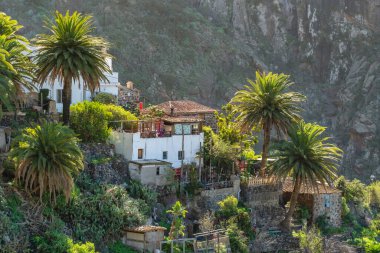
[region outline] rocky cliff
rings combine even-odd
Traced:
[[[114,67],[120,73],[121,81],[132,80],[140,87],[149,101],[154,102],[166,99],[189,98],[214,106],[220,105],[229,100],[236,90],[244,84],[246,78],[253,78],[255,69],[290,73],[297,84],[293,88],[306,94],[308,98],[304,114],[306,119],[327,126],[334,140],[346,153],[341,167],[342,173],[368,181],[371,174],[380,175],[379,149],[380,145],[380,0],[170,0],[112,0],[104,1],[86,0],[80,1],[58,0],[2,0],[0,8],[17,19],[25,26],[24,33],[30,37],[41,31],[43,17],[52,13],[54,9],[64,10],[69,9],[93,14],[95,18],[96,32],[108,38],[113,46],[111,51],[116,57]]]

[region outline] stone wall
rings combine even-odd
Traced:
[[[320,216],[326,215],[327,219],[332,226],[337,227],[341,226],[341,214],[342,210],[341,199],[341,193],[334,193],[330,194],[315,194],[314,196],[313,213],[313,221],[314,221]]]
[[[248,207],[252,208],[265,206],[268,207],[279,207],[279,200],[281,193],[281,189],[280,184],[275,183],[273,184],[255,185],[243,186],[241,193],[241,199]]]
[[[233,196],[238,197],[240,190],[240,181],[239,177],[235,176],[231,176],[231,180],[233,183],[233,187],[224,188],[218,189],[203,190],[201,193],[200,198],[198,201],[198,205],[206,209],[211,210],[216,210],[218,207],[217,203],[222,200],[229,196]]]
[[[127,160],[123,156],[115,154],[114,147],[113,145],[101,144],[81,144],[81,148],[84,154],[85,158],[85,165],[84,172],[91,176],[95,180],[100,181],[103,183],[121,184],[126,182],[130,177],[129,173]]]

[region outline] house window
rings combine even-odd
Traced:
[[[168,159],[168,152],[167,151],[163,151],[163,158],[161,159],[166,160]]]
[[[62,98],[63,90],[61,89],[57,89],[56,92],[56,103],[62,103]]]
[[[327,208],[329,208],[331,204],[330,201],[330,195],[324,195],[324,206]]]
[[[156,175],[160,175],[160,167],[157,167],[156,170]]]
[[[178,151],[178,160],[184,160],[184,151]]]
[[[143,149],[138,149],[138,159],[143,159]]]

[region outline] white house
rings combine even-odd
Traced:
[[[48,89],[49,93],[48,98],[52,100],[56,101],[56,108],[57,112],[62,112],[63,108],[62,99],[63,84],[57,80],[53,83],[45,82],[40,88],[37,84],[38,89]],[[99,89],[95,91],[95,95],[98,92],[106,92],[114,95],[117,99],[118,95],[118,88],[119,84],[118,79],[118,72],[112,72],[112,74],[105,73],[109,82],[101,82]],[[72,105],[87,100],[91,100],[91,92],[87,88],[83,86],[83,82],[74,82],[72,86]],[[107,62],[112,71],[112,59],[108,57]]]
[[[146,159],[154,159],[166,161],[172,163],[173,167],[177,168],[181,167],[182,162],[186,164],[194,163],[199,164],[199,158],[198,154],[203,146],[204,138],[202,133],[195,135],[174,135],[166,137],[150,138],[143,138],[139,132],[135,133],[118,132],[114,131],[111,136],[111,141],[115,146],[116,153],[122,154],[127,160],[134,161]],[[182,149],[182,142],[183,144],[183,152]]]

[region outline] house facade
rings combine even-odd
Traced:
[[[321,216],[325,216],[328,222],[332,226],[337,227],[341,226],[342,221],[341,217],[342,209],[342,192],[339,190],[333,187],[319,183],[318,185],[313,187],[302,184],[298,197],[298,205],[302,206],[307,207],[311,214],[310,221],[315,222],[317,218]],[[294,184],[291,180],[287,179],[283,184],[282,188],[283,192],[283,203],[289,202],[294,188]]]
[[[131,178],[140,182],[145,185],[156,186],[164,186],[172,183],[171,177],[173,176],[172,171],[172,164],[168,162],[160,160],[150,159],[144,159],[142,160],[134,160],[129,162],[129,170]]]
[[[49,91],[48,98],[55,101],[56,111],[61,113],[63,109],[62,97],[63,91],[63,84],[57,80],[53,83],[46,82],[40,87],[36,86],[40,89],[38,90],[44,89]],[[118,72],[112,72],[112,74],[107,73],[105,74],[109,82],[101,82],[99,89],[96,90],[94,95],[99,92],[105,92],[114,95],[117,99],[118,95],[119,84],[118,79]],[[77,81],[72,84],[72,105],[87,100],[91,101],[92,95],[89,89],[83,85],[82,81],[79,82]],[[107,63],[112,71],[112,59],[108,58]]]
[[[168,118],[153,120],[136,122],[137,126],[135,125],[136,129],[122,130],[113,132],[110,139],[111,143],[115,145],[116,152],[122,155],[129,161],[137,161],[147,159],[153,159],[160,160],[171,163],[174,168],[179,168],[184,164],[189,164],[194,163],[198,165],[202,163],[199,153],[202,149],[204,141],[204,136],[201,130],[202,124],[202,120],[196,119],[172,118]]]

